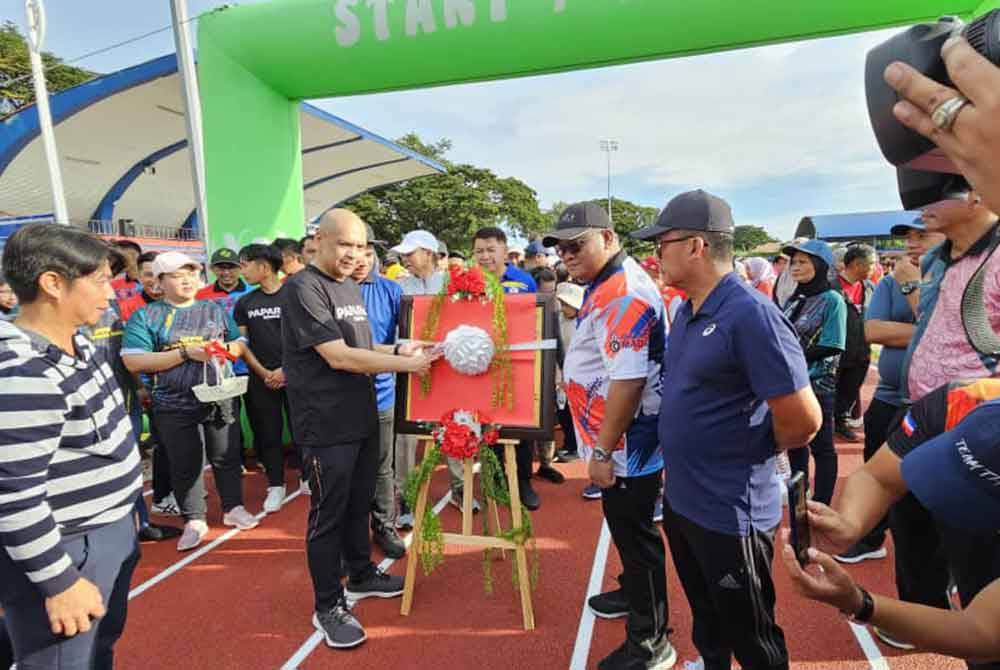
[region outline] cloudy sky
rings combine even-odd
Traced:
[[[699,186],[728,199],[740,224],[762,225],[779,238],[788,238],[803,215],[900,209],[893,171],[882,159],[869,126],[864,100],[863,71],[866,50],[889,36],[890,31],[542,77],[318,101],[328,111],[392,139],[412,130],[429,140],[447,137],[455,143],[450,159],[488,167],[501,175],[519,177],[535,189],[542,204],[606,196],[606,156],[599,149],[601,137],[617,138],[621,149],[611,157],[613,195],[660,208],[673,194]],[[170,24],[169,1],[155,0],[46,0],[49,28],[47,48],[65,58],[73,58],[166,26]],[[78,64],[100,72],[110,72],[173,51],[172,35],[168,30],[82,61]],[[0,18],[24,26],[23,0],[0,0]],[[223,3],[214,0],[189,0],[192,15]]]

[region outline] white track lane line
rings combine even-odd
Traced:
[[[602,526],[594,556],[590,578],[584,600],[576,639],[570,663],[570,670],[586,670],[592,638],[593,628],[596,616],[590,611],[587,602],[591,596],[601,593],[610,541],[610,534],[606,521],[602,521]]]
[[[316,629],[310,636],[293,654],[279,670],[299,670],[299,664],[303,662],[315,649],[323,640],[323,634]],[[437,502],[433,508],[434,514],[439,514],[451,498],[451,492],[449,491]],[[397,559],[386,558],[378,565],[379,570],[386,571]],[[408,549],[412,543],[413,533],[411,532],[404,539],[404,544]]]
[[[848,621],[850,627],[869,663],[871,670],[890,670],[889,664],[883,656],[867,627]]]
[[[237,528],[233,528],[206,545],[198,549],[184,558],[176,562],[153,577],[137,586],[129,592],[128,599],[133,599],[145,591],[166,579],[199,558],[243,531]],[[298,489],[284,498],[283,505],[289,503],[303,493]],[[264,519],[266,513],[262,511],[253,517],[259,521]]]

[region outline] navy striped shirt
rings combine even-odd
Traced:
[[[75,336],[76,358],[7,322],[0,322],[0,541],[6,554],[0,560],[12,560],[46,597],[62,592],[80,578],[76,568],[62,546],[62,538],[117,521],[131,512],[142,485],[139,453],[120,389],[107,362],[95,356],[95,346],[82,335]]]

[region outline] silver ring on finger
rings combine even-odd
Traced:
[[[961,95],[955,95],[939,104],[931,114],[931,119],[934,126],[943,131],[949,131],[953,125],[960,112],[970,101],[965,97]]]

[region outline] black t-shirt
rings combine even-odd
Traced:
[[[285,298],[282,321],[283,363],[294,434],[298,443],[312,447],[334,446],[367,438],[377,430],[377,411],[372,376],[332,369],[314,347],[321,344],[342,339],[348,347],[372,350],[372,337],[363,299],[358,285],[351,279],[337,281],[314,266],[309,266],[304,270],[295,274],[285,284]]]
[[[1000,397],[1000,379],[994,378],[951,382],[935,389],[913,404],[900,421],[900,425],[890,432],[887,443],[891,450],[901,458],[923,443],[955,428],[966,416],[983,403]]]
[[[278,291],[270,295],[260,289],[251,292],[238,299],[234,309],[234,318],[237,325],[247,329],[250,348],[258,360],[265,368],[274,369],[282,367],[282,308],[287,291],[284,285],[279,285]]]

